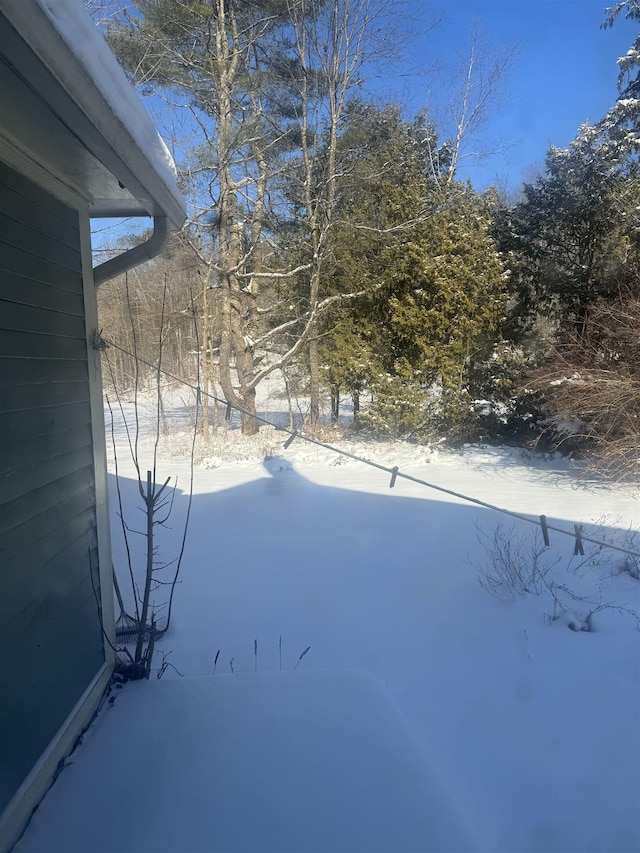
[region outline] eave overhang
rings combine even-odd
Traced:
[[[144,107],[79,0],[0,0],[0,142],[4,148],[30,161],[34,168],[45,170],[56,181],[86,199],[91,217],[142,216],[165,217],[173,231],[181,227],[185,218],[184,202],[171,169],[171,158]]]

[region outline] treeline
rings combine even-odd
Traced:
[[[429,439],[510,441],[596,453],[605,458],[612,472],[633,467],[637,454],[640,395],[637,331],[640,318],[640,218],[638,42],[620,64],[619,99],[599,124],[582,126],[567,149],[549,148],[543,172],[511,201],[492,188],[481,194],[457,177],[462,139],[443,139],[427,112],[409,119],[399,106],[373,104],[355,86],[363,67],[382,46],[371,41],[369,26],[382,12],[369,2],[304,3],[178,3],[173,0],[139,0],[140,16],[113,19],[108,38],[135,82],[184,95],[201,142],[188,150],[181,164],[181,179],[193,213],[166,256],[100,291],[104,333],[154,364],[161,346],[163,362],[178,374],[195,377],[247,412],[255,411],[255,389],[269,373],[279,370],[309,399],[308,425],[319,423],[323,391],[331,401],[331,417],[373,434]],[[640,21],[639,0],[616,5],[606,23],[621,15]],[[128,367],[113,360],[113,382],[125,388]]]

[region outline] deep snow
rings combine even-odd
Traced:
[[[554,606],[549,596],[532,594],[496,601],[479,586],[477,567],[486,557],[478,541],[478,529],[490,534],[501,523],[510,541],[529,539],[534,528],[401,479],[390,491],[388,475],[296,440],[285,452],[283,435],[267,428],[251,442],[223,429],[195,469],[190,531],[175,602],[173,627],[157,651],[157,667],[165,657],[184,676],[211,676],[220,649],[213,684],[268,672],[356,670],[375,676],[402,711],[415,743],[417,761],[426,756],[432,777],[462,815],[480,849],[492,853],[536,851],[631,853],[640,849],[640,634],[630,610],[639,610],[640,583],[620,570],[621,557],[613,552],[590,562],[573,556],[573,540],[554,533],[545,560],[561,559],[550,575],[590,601],[622,606],[594,614],[594,633],[569,631],[565,620],[550,621]],[[640,527],[636,490],[579,477],[567,460],[532,457],[519,451],[476,447],[453,453],[396,443],[351,443],[341,445],[385,464],[451,489],[573,529],[574,521],[598,526],[597,535],[624,541],[626,530]],[[168,560],[176,556],[187,502],[188,467],[182,454],[188,440],[176,434],[162,440],[157,479],[180,476],[170,528],[159,531],[159,556]],[[49,795],[16,851],[51,850],[54,814]],[[126,459],[119,434],[121,487],[131,524],[141,517],[133,466]],[[156,709],[150,698],[158,686],[148,683],[127,686],[107,714],[112,722],[126,702]],[[189,754],[173,749],[166,763],[149,757],[148,770],[180,777],[189,772]],[[152,818],[144,829],[151,850],[182,850]],[[140,814],[125,797],[116,824],[123,838]],[[84,788],[73,764],[61,776],[70,803]],[[254,732],[236,747],[239,766],[249,766],[257,746]],[[127,577],[119,525],[114,512],[114,556],[121,579]],[[322,727],[323,711],[289,707],[289,721],[311,714],[312,725]],[[384,799],[356,802],[352,806],[374,815],[385,808]],[[320,760],[327,744],[321,738],[307,753],[308,763]],[[151,443],[143,443],[142,471],[150,466]],[[239,823],[250,819],[244,805],[230,819]],[[579,616],[594,606],[579,600],[572,603]],[[365,715],[361,708],[346,722],[357,727]],[[256,838],[241,849],[268,850]],[[141,537],[133,537],[135,559],[140,563]],[[181,677],[169,667],[160,683]],[[337,841],[332,851],[347,853],[349,845]],[[212,727],[207,751],[221,734]],[[108,748],[103,748],[104,767],[110,767]],[[140,792],[143,806],[151,794]],[[106,781],[118,787],[120,776]],[[167,724],[167,741],[175,736]]]
[[[324,853],[329,849],[363,853],[410,853],[422,849],[461,851],[469,849],[460,818],[440,792],[438,781],[429,773],[400,710],[382,685],[369,674],[344,670],[311,670],[293,672],[249,673],[145,682],[129,686],[105,713],[74,762],[50,794],[47,806],[47,844],[40,848],[35,833],[25,839],[19,850],[53,853],[191,851],[237,853]],[[117,782],[104,773],[104,766],[120,764]],[[153,806],[142,821],[148,803]]]

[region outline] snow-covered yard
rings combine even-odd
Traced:
[[[160,807],[163,819],[154,818],[153,786],[137,792],[134,803],[118,794],[130,768],[117,762],[117,722],[148,713],[161,727],[168,746],[136,757],[136,744],[122,731],[129,762],[143,762],[149,776],[175,780],[176,792],[197,764],[189,749],[203,750],[215,760],[212,745],[225,736],[218,717],[194,727],[201,747],[190,743],[185,728],[208,689],[195,684],[236,685],[237,713],[262,695],[268,709],[270,683],[287,685],[281,696],[290,697],[283,726],[302,725],[305,766],[322,763],[325,788],[307,790],[310,802],[327,789],[327,722],[342,704],[340,671],[366,672],[405,722],[389,729],[390,752],[409,744],[472,846],[487,853],[632,853],[640,848],[640,634],[632,612],[640,610],[640,582],[620,570],[622,555],[611,551],[594,562],[573,556],[573,539],[552,533],[545,566],[561,559],[548,574],[584,599],[573,602],[578,619],[600,602],[623,608],[598,610],[591,632],[569,630],[566,617],[553,621],[553,601],[548,593],[492,598],[478,583],[478,567],[488,559],[478,540],[479,529],[491,537],[498,523],[507,540],[528,542],[536,528],[399,478],[389,490],[389,477],[376,470],[297,440],[285,451],[283,436],[267,427],[252,443],[222,431],[215,450],[195,470],[189,535],[169,634],[158,645],[159,668],[166,653],[168,667],[161,681],[126,685],[106,707],[34,818],[15,852],[83,850],[78,834],[86,821],[87,779],[83,766],[96,759],[105,772],[100,791],[108,787],[115,792],[111,832],[101,827],[91,851],[134,850],[123,841],[144,820],[145,850],[199,853],[199,851],[275,850],[269,812],[238,796],[226,810],[226,826],[239,827],[235,841],[222,832],[215,845],[191,830],[181,845],[179,832],[166,832],[168,803]],[[473,447],[455,453],[402,444],[349,443],[350,451],[453,490],[572,529],[574,521],[600,527],[594,535],[625,540],[625,531],[640,527],[637,491],[577,477],[569,462],[560,459],[534,459],[518,451]],[[371,769],[352,738],[355,778],[352,810],[370,829],[357,843],[342,833],[340,819],[330,804],[324,813],[324,834],[311,836],[305,849],[335,853],[372,849],[415,849],[398,827],[398,847],[381,841],[379,814],[395,808],[383,786],[371,794]],[[180,454],[170,458],[180,439],[163,439],[157,480],[179,476],[171,528],[159,531],[160,557],[170,560],[177,552],[187,505],[188,465]],[[269,803],[279,801],[260,769],[270,749],[246,716],[246,740],[234,732],[234,754],[225,766],[253,769]],[[133,525],[141,515],[133,466],[120,454],[121,489]],[[358,731],[367,717],[367,704],[359,690],[344,686],[344,721]],[[193,705],[181,714],[163,715],[163,697],[176,697],[173,679],[213,676],[195,681],[183,694]],[[396,717],[371,701],[372,738],[384,739],[384,721]],[[114,515],[114,561],[122,579],[126,576],[119,524]],[[288,810],[293,839],[300,839],[299,814]],[[300,750],[300,737],[283,746],[283,766],[289,767],[286,750]],[[445,852],[441,841],[414,847]],[[295,784],[282,787],[282,798],[290,797]],[[415,803],[408,793],[407,808],[415,818]],[[237,789],[243,773],[227,778]],[[336,758],[336,786],[344,769]]]

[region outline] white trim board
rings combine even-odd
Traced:
[[[19,838],[27,825],[33,811],[45,795],[51,784],[60,761],[72,751],[78,737],[90,722],[111,679],[112,667],[106,662],[96,675],[31,771],[8,804],[0,817],[0,853],[7,853]]]

